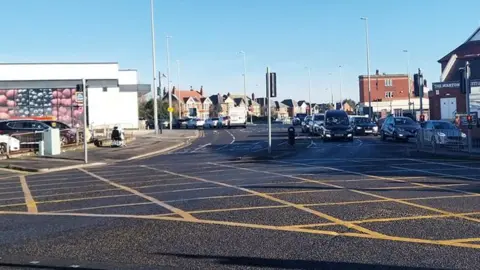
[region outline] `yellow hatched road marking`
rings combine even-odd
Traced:
[[[342,233],[332,231],[316,230],[301,228],[285,228],[269,225],[265,225],[233,222],[212,220],[200,220],[202,219],[193,220],[181,218],[171,217],[141,216],[137,215],[103,214],[70,213],[39,213],[35,214],[24,212],[0,212],[0,214],[11,215],[32,215],[55,216],[93,217],[94,218],[123,218],[153,220],[160,220],[192,223],[199,224],[207,224],[249,228],[270,230],[274,231],[297,232],[323,235],[340,236],[371,239],[422,244],[430,244],[444,246],[450,246],[468,248],[480,249],[480,244],[475,244],[459,242],[454,242],[454,240],[449,240],[450,242],[439,240],[435,240],[412,238],[381,235],[372,235],[360,233],[354,233],[350,232]]]
[[[95,174],[80,168],[79,170],[97,179],[116,187],[126,191],[134,194],[145,199],[154,203],[175,213],[179,215],[185,219],[192,220],[196,220],[196,218],[182,210],[167,204],[152,197],[144,194],[136,190],[126,186],[118,184]]]
[[[20,181],[23,193],[24,193],[25,203],[27,207],[29,213],[38,213],[38,210],[35,201],[32,196],[24,175],[20,175],[22,176],[19,176]]]
[[[244,188],[220,182],[205,179],[198,177],[191,176],[157,169],[150,167],[144,165],[143,167],[169,174],[197,180],[202,182],[213,183],[219,185],[236,189],[241,190],[254,195],[264,198],[268,200],[277,202],[281,204],[291,206],[300,210],[307,212],[336,223],[361,232],[372,235],[380,236],[382,234],[375,232],[354,224],[352,224],[315,210],[299,205],[286,201],[277,198],[267,194]],[[225,166],[224,164],[220,166]]]

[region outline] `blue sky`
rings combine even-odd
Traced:
[[[364,24],[359,18],[366,15],[369,19],[371,63],[371,72],[406,73],[408,59],[402,49],[410,50],[410,71],[422,68],[429,84],[440,77],[440,66],[436,61],[467,39],[479,25],[480,0],[463,0],[461,6],[469,7],[459,11],[460,2],[451,0],[388,0],[335,0],[300,0],[296,1],[278,0],[200,0],[155,0],[155,20],[157,47],[157,69],[166,72],[166,35],[172,35],[170,46],[172,83],[177,83],[176,59],[180,61],[180,83],[183,89],[202,85],[208,94],[243,92],[243,61],[238,53],[241,49],[247,53],[247,91],[261,97],[265,91],[264,73],[267,65],[277,73],[279,99],[292,98],[299,100],[308,98],[308,74],[305,66],[312,67],[312,98],[313,102],[328,101],[331,95],[325,89],[332,85],[335,99],[339,99],[340,71],[338,66],[342,65],[343,96],[358,100],[358,75],[366,73],[365,39]],[[0,62],[91,62],[112,61],[119,62],[121,67],[138,69],[142,83],[151,83],[150,0],[3,0],[0,21],[1,40],[0,45]]]

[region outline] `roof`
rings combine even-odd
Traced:
[[[173,93],[173,94],[181,99],[192,97],[195,98],[199,100],[203,97],[198,91],[192,90],[175,90]]]
[[[298,100],[298,104],[297,102],[298,106],[301,106],[305,103],[308,107],[309,104],[310,103],[304,100],[300,100],[299,102]]]
[[[465,67],[465,65],[467,60],[465,59],[457,59],[454,64],[444,81],[447,82],[460,81],[460,73],[457,71],[461,68]],[[472,71],[476,70],[480,70],[480,56],[472,59],[468,59],[469,63],[470,63],[470,68]],[[480,79],[480,73],[478,72],[471,72],[471,80],[475,80]]]
[[[480,27],[474,31],[474,32],[466,41],[449,53],[437,61],[440,63],[444,62],[448,62],[451,56],[454,54],[461,58],[470,55],[480,55]]]
[[[408,75],[406,74],[383,74],[383,73],[378,75],[374,74],[371,74],[370,76],[371,80],[373,78],[387,78],[404,77],[408,77]],[[367,79],[368,77],[368,75],[359,75],[359,79]]]
[[[287,106],[291,108],[296,106],[293,105],[297,103],[292,99],[286,99],[281,102],[282,103]]]
[[[216,94],[218,95],[212,95],[208,98],[211,100],[212,104],[216,105],[219,104],[219,96],[221,95]],[[223,100],[222,101],[223,103]]]
[[[237,106],[241,104],[243,102],[243,98],[233,98],[235,105],[237,105]]]
[[[256,102],[262,106],[266,106],[268,102],[268,99],[266,98],[256,98]]]

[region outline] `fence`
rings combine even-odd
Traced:
[[[476,153],[480,154],[480,137],[468,137],[466,132],[464,132],[458,129],[435,129],[435,130],[423,128],[418,131],[416,138],[417,148],[418,151],[434,153],[460,153],[471,154]]]

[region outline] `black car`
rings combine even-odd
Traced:
[[[380,133],[382,140],[386,140],[389,137],[395,140],[406,141],[410,138],[415,138],[420,128],[419,124],[408,117],[400,117],[388,116],[382,126]]]
[[[25,119],[20,119],[16,120],[0,120],[0,134],[9,135],[16,138],[20,141],[20,148],[31,148],[38,149],[38,144],[43,138],[42,133],[51,127],[46,124],[36,120]]]
[[[376,136],[378,135],[378,128],[376,124],[368,118],[366,117],[352,117],[351,122],[352,127],[355,135],[367,135],[372,134]]]
[[[325,114],[325,120],[324,125],[321,126],[322,132],[322,137],[324,141],[328,140],[339,139],[353,141],[354,132],[350,124],[347,113],[342,110],[328,110]]]

